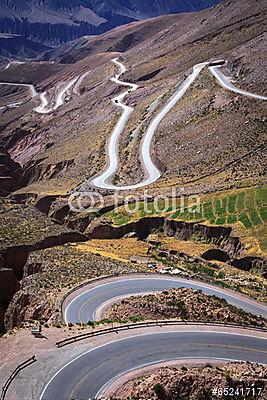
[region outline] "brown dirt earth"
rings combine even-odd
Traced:
[[[164,367],[156,371],[152,374],[140,377],[133,381],[129,382],[122,388],[118,391],[113,400],[149,400],[155,400],[159,399],[166,400],[206,400],[229,399],[240,400],[245,398],[250,399],[267,400],[267,370],[266,366],[249,363],[228,363],[223,365],[219,365],[215,367],[208,365],[201,367],[190,368],[184,367],[179,368],[175,367]],[[257,389],[254,396],[252,390],[253,386]],[[220,395],[220,389],[225,390],[225,394]],[[248,393],[245,397],[241,393]],[[212,391],[217,388],[217,393]],[[233,393],[233,395],[228,394]]]
[[[194,320],[217,321],[241,324],[246,324],[266,326],[267,322],[263,319],[252,315],[229,304],[225,300],[204,294],[200,291],[184,288],[175,288],[155,294],[142,295],[136,296],[132,296],[115,304],[105,313],[105,317],[112,320],[117,320],[137,317],[146,320],[169,319],[177,318],[183,320]]]

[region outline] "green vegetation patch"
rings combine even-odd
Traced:
[[[221,225],[234,224],[239,222],[247,229],[257,229],[267,222],[267,185],[244,189],[235,189],[228,192],[211,194],[200,196],[200,205],[190,205],[190,197],[186,197],[183,201],[177,198],[173,208],[171,199],[168,208],[164,200],[160,201],[156,208],[153,202],[147,204],[139,203],[139,209],[134,213],[128,213],[122,208],[105,215],[110,217],[115,225],[122,225],[131,221],[150,216],[150,217],[164,215],[169,218],[184,221],[190,221],[201,222],[206,221],[212,225]],[[135,209],[136,205],[132,207]]]
[[[245,193],[243,192],[239,192],[238,195],[237,201],[237,205],[238,211],[240,211],[244,209],[244,201]]]
[[[236,223],[237,221],[237,216],[234,214],[229,214],[227,219],[227,223],[232,224]]]
[[[214,219],[213,207],[212,202],[208,202],[203,204],[203,214],[204,216],[207,220]]]
[[[236,194],[232,195],[229,195],[228,200],[228,212],[230,213],[234,213],[236,212],[237,196]]]
[[[216,213],[218,216],[225,216],[227,212],[227,197],[223,197],[223,198],[216,199],[214,203],[215,203],[215,207]]]
[[[238,218],[241,223],[246,227],[244,228],[251,228],[252,226],[252,224],[246,213],[243,212],[239,214]]]

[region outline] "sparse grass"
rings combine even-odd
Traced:
[[[128,262],[132,256],[146,256],[148,251],[149,246],[145,242],[136,240],[135,238],[124,238],[122,239],[114,239],[110,240],[100,239],[93,239],[87,242],[80,244],[75,245],[75,248],[79,251],[84,252],[88,252],[96,254],[116,260],[126,262]]]

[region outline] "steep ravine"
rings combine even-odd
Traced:
[[[133,233],[140,239],[143,240],[147,238],[149,234],[156,230],[162,231],[166,236],[175,237],[180,240],[190,240],[194,237],[202,237],[208,240],[213,240],[215,244],[221,247],[221,249],[227,253],[230,261],[241,255],[243,247],[238,237],[231,236],[232,229],[230,227],[214,226],[209,226],[199,223],[178,221],[169,219],[162,217],[148,217],[137,221],[120,226],[114,226],[106,221],[94,224],[93,222],[84,233],[92,239],[118,239],[123,237],[128,234]]]
[[[81,233],[73,231],[74,232],[66,232],[62,233],[57,236],[54,235],[48,236],[39,242],[33,243],[35,244],[13,246],[6,248],[0,252],[0,333],[5,331],[5,315],[11,301],[15,293],[19,291],[20,287],[20,282],[24,275],[24,266],[26,265],[30,252],[44,249],[75,242],[83,242],[89,239],[88,237]],[[10,324],[6,321],[8,326]]]
[[[37,250],[41,250],[69,243],[82,242],[92,239],[118,239],[130,234],[134,234],[139,240],[146,240],[151,233],[156,232],[160,232],[169,237],[174,237],[180,240],[193,240],[196,238],[201,238],[212,242],[216,247],[202,254],[202,258],[208,260],[217,260],[227,262],[242,269],[242,256],[243,247],[238,237],[232,236],[232,229],[229,227],[215,226],[209,226],[199,223],[178,221],[162,217],[156,217],[144,218],[137,221],[120,226],[113,226],[109,221],[96,219],[90,223],[87,215],[84,222],[82,216],[79,222],[72,227],[77,231],[71,231],[63,232],[57,235],[48,236],[39,241],[25,245],[19,245],[6,247],[1,253],[0,258],[0,270],[1,282],[3,290],[0,284],[0,326],[2,333],[4,329],[4,313],[5,315],[5,324],[8,329],[19,324],[26,308],[30,304],[35,303],[33,309],[36,310],[36,319],[39,319],[41,314],[47,320],[51,310],[47,310],[45,305],[38,304],[37,298],[20,290],[20,280],[34,273],[38,272],[38,268],[43,266],[34,265],[34,271],[25,270],[29,254]],[[46,196],[37,198],[35,205],[38,209],[46,214],[51,214],[51,205],[55,201],[55,196]],[[66,222],[60,212],[61,208],[59,207],[58,215],[60,223],[63,229]],[[250,269],[255,258],[251,257],[246,262],[246,270]],[[12,298],[16,293],[16,301],[12,303]],[[68,216],[68,212],[63,212],[63,216]],[[77,232],[79,228],[85,233]],[[56,216],[55,210],[52,215]],[[89,227],[85,228],[89,222]]]
[[[239,269],[249,271],[253,268],[256,268],[264,278],[266,275],[266,260],[259,257],[253,256],[248,257],[243,255],[244,247],[240,240],[237,236],[233,236],[232,228],[220,226],[208,226],[202,223],[178,221],[162,217],[148,217],[120,226],[115,226],[105,220],[101,222],[97,221],[91,223],[84,233],[92,239],[117,239],[122,238],[126,235],[133,234],[140,240],[145,240],[149,235],[155,231],[159,231],[167,236],[176,238],[179,240],[202,240],[213,243],[216,247],[207,251],[202,254],[202,258],[208,261],[212,260],[226,262]]]

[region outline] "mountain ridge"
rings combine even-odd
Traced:
[[[165,0],[161,1],[157,0],[151,0],[147,3],[140,0],[115,0],[109,1],[87,0],[58,0],[54,1],[48,0],[27,0],[22,1],[14,0],[0,0],[0,32],[20,35],[30,40],[36,41],[48,46],[55,46],[75,39],[85,35],[98,35],[118,26],[135,21],[153,17],[160,15],[184,12],[195,11],[212,6],[218,3],[221,0],[203,0],[199,1],[193,0]]]

